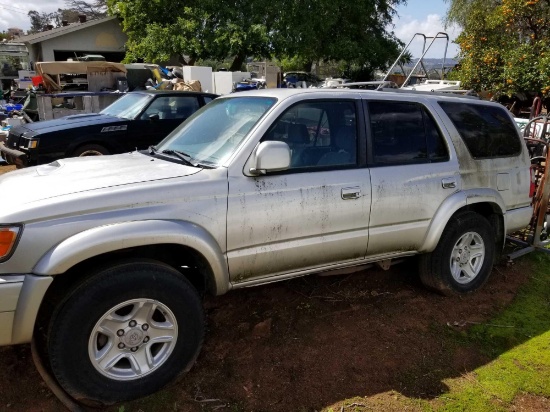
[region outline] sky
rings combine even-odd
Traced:
[[[415,33],[419,32],[431,36],[441,31],[445,31],[443,21],[448,5],[444,0],[407,0],[407,4],[397,8],[398,16],[394,21],[394,27],[388,29],[394,31],[397,37],[407,44]],[[27,31],[30,27],[30,21],[27,15],[28,11],[33,10],[40,12],[51,12],[66,6],[63,0],[26,0],[22,2],[10,2],[6,0],[0,0],[0,32],[12,27],[17,27]],[[443,58],[445,40],[436,40],[425,57]],[[451,42],[459,35],[459,29],[446,29],[450,39],[447,57],[454,57],[458,52],[457,46]],[[418,36],[410,47],[413,57],[420,57],[422,53],[422,41]]]
[[[446,32],[449,36],[449,41],[447,53],[448,58],[456,57],[458,53],[458,46],[452,42],[460,33],[460,29],[456,26],[445,29],[443,23],[449,4],[443,0],[407,0],[407,4],[396,8],[399,18],[394,20],[394,26],[393,30],[398,38],[406,44],[408,44],[416,33],[422,33],[428,36],[434,36],[439,32]],[[433,41],[433,45],[429,50],[425,57],[428,58],[442,58],[444,54],[446,41],[443,39]],[[413,57],[420,57],[422,53],[423,38],[417,36],[410,46]],[[427,47],[431,40],[427,40]]]

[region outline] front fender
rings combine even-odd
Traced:
[[[474,189],[457,192],[447,198],[438,209],[431,222],[422,246],[419,250],[420,253],[425,253],[433,251],[436,247],[447,224],[451,217],[459,210],[467,206],[484,203],[489,204],[493,209],[495,213],[505,214],[506,208],[502,198],[496,190],[485,188]]]
[[[39,261],[33,270],[33,274],[44,275],[54,275],[63,273],[75,265],[87,259],[114,251],[134,247],[158,244],[176,244],[189,247],[195,250],[203,256],[211,267],[213,280],[211,279],[215,294],[222,294],[228,291],[229,283],[229,277],[227,265],[223,254],[217,242],[205,229],[192,223],[183,221],[155,220],[145,220],[119,223],[97,227],[81,232],[66,239],[48,251]]]

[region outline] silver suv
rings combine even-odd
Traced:
[[[221,97],[198,111],[157,146],[145,151],[120,155],[61,160],[45,165],[9,173],[0,178],[0,345],[21,344],[33,340],[59,385],[70,395],[85,402],[106,404],[133,399],[156,391],[194,363],[203,340],[204,322],[200,293],[219,295],[235,289],[331,270],[363,266],[377,261],[386,268],[393,259],[420,255],[419,274],[425,286],[445,294],[470,292],[485,284],[508,233],[525,227],[531,218],[530,165],[527,150],[509,113],[497,104],[459,97],[360,90],[266,90]]]

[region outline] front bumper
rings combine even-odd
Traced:
[[[47,276],[23,275],[0,275],[0,346],[22,343],[27,343],[31,341],[33,331],[37,314],[46,291],[54,278]]]
[[[18,150],[12,149],[6,146],[5,142],[0,142],[0,155],[6,162],[10,164],[15,165],[19,168],[26,167],[28,164],[28,155],[24,152]]]

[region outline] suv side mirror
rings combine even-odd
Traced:
[[[148,117],[150,121],[157,121],[161,118],[160,117],[158,113],[154,113],[148,116]]]
[[[289,168],[291,156],[289,145],[284,142],[276,141],[266,141],[261,143],[256,150],[256,158],[255,167],[250,169],[250,173],[258,175],[259,174],[265,174],[268,172],[284,170]]]

